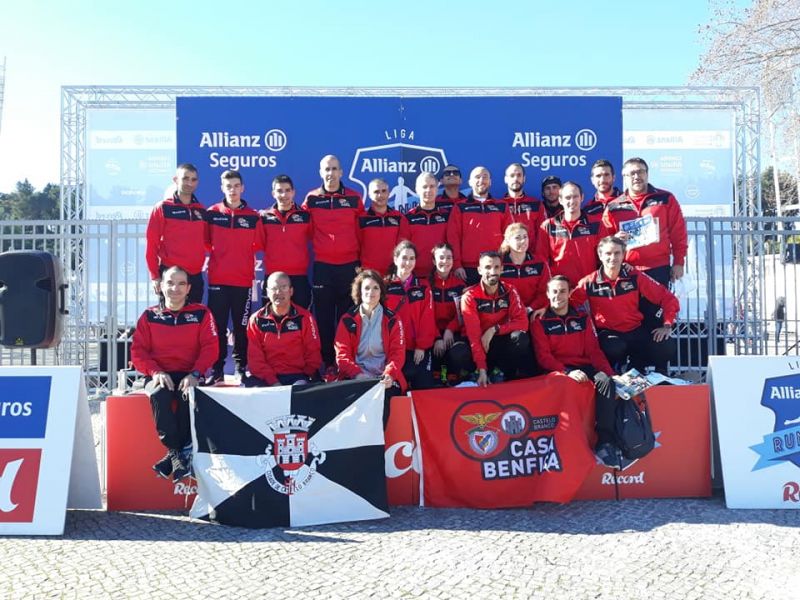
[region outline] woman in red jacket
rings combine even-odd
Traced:
[[[499,249],[502,260],[502,266],[501,281],[516,288],[529,316],[534,312],[543,313],[547,306],[547,297],[546,293],[547,283],[550,278],[550,271],[546,260],[534,255],[530,249],[530,232],[525,224],[517,222],[508,226],[504,233],[504,239]]]
[[[403,372],[411,389],[427,389],[435,386],[431,366],[431,351],[436,335],[432,296],[428,280],[419,278],[413,274],[417,259],[416,245],[407,240],[402,240],[393,249],[393,262],[389,269],[386,279],[386,307],[397,315],[402,322],[406,340],[406,357]]]
[[[335,355],[340,379],[379,378],[386,389],[383,420],[385,426],[388,421],[390,397],[404,393],[407,387],[405,378],[402,371],[406,353],[406,345],[402,321],[385,307],[386,289],[380,274],[373,270],[367,269],[359,273],[352,282],[351,296],[355,305],[343,315],[338,325],[334,343]]]

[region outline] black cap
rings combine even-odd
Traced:
[[[555,183],[562,187],[562,182],[560,178],[553,175],[551,175],[544,178],[541,183],[541,189],[543,190],[545,186],[552,183]]]

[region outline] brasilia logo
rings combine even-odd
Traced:
[[[389,188],[389,206],[398,210],[405,211],[419,203],[415,190],[416,178],[421,172],[430,171],[439,178],[442,168],[448,164],[444,149],[397,142],[395,143],[356,149],[348,179],[360,185],[363,196],[367,197],[367,188],[370,181],[375,178],[382,178],[387,181]]]
[[[789,462],[800,468],[800,375],[789,375],[766,379],[762,394],[761,405],[771,410],[775,416],[775,422],[773,431],[763,436],[763,441],[759,444],[749,447],[760,456],[752,471]]]
[[[563,467],[556,443],[555,432],[559,422],[558,415],[531,416],[522,405],[503,405],[493,400],[478,400],[464,403],[455,411],[451,423],[451,439],[458,450],[468,458],[480,462],[483,479],[487,480],[526,477],[553,471],[562,471]]]
[[[326,455],[318,450],[314,443],[309,440],[308,431],[315,419],[304,415],[286,415],[272,420],[266,423],[273,433],[273,441],[265,448],[265,454],[257,459],[259,465],[265,468],[265,476],[269,484],[275,491],[287,495],[293,495],[305,487],[316,472],[317,466],[325,461]]]

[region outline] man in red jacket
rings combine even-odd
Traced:
[[[589,311],[596,326],[601,347],[611,365],[621,368],[629,357],[632,366],[642,372],[649,366],[653,366],[662,374],[667,374],[667,364],[675,349],[675,341],[671,339],[672,327],[679,310],[679,301],[668,289],[644,273],[623,262],[625,243],[619,238],[609,236],[601,240],[598,249],[601,266],[599,270],[583,277],[571,294],[572,306],[579,306],[588,301]],[[641,297],[660,307],[664,324],[651,330],[639,308]]]
[[[231,318],[234,343],[233,356],[237,373],[242,377],[246,375],[247,357],[247,343],[246,328],[250,313],[250,298],[254,278],[255,254],[260,248],[263,238],[260,215],[243,200],[244,185],[239,171],[227,170],[221,176],[221,188],[224,195],[223,201],[216,204],[207,210],[207,245],[210,251],[208,270],[208,305],[214,317],[219,335],[219,355],[213,366],[213,372],[206,381],[206,385],[214,385],[225,380],[223,371],[228,349],[226,330]]]
[[[205,306],[187,301],[191,288],[188,275],[184,269],[173,265],[163,272],[160,286],[164,294],[164,304],[147,308],[138,320],[131,349],[131,359],[136,369],[146,376],[145,390],[149,397],[159,439],[167,449],[167,454],[152,467],[158,475],[167,478],[171,476],[176,481],[190,474],[190,425],[188,403],[184,394],[189,388],[197,386],[202,375],[212,364],[217,356],[217,333],[211,313]]]
[[[417,247],[417,258],[414,275],[425,278],[429,276],[433,269],[432,249],[437,245],[445,242],[448,220],[451,216],[452,205],[448,208],[439,205],[436,194],[438,187],[438,183],[434,174],[430,172],[422,172],[417,178],[415,185],[420,204],[402,215],[398,241],[405,239],[410,241]]]
[[[402,214],[398,211],[388,207],[389,189],[387,182],[383,179],[375,178],[368,185],[368,192],[371,202],[370,206],[363,215],[359,217],[360,255],[361,268],[366,269],[373,269],[385,276],[392,261],[392,253],[399,240],[399,236]]]
[[[523,223],[527,227],[529,234],[529,244],[531,249],[536,248],[536,240],[541,224],[546,218],[543,204],[538,198],[527,196],[524,189],[526,178],[524,169],[520,163],[512,163],[506,168],[504,181],[507,187],[507,192],[504,199],[509,207],[513,222]]]
[[[586,203],[582,210],[585,215],[593,222],[602,220],[605,209],[609,202],[619,197],[622,193],[614,184],[615,180],[615,171],[611,162],[605,159],[598,159],[593,165],[590,174],[591,181],[596,191],[595,195],[590,201]]]
[[[334,364],[333,340],[337,321],[351,306],[350,287],[359,265],[358,217],[365,211],[361,197],[356,191],[345,187],[341,181],[343,173],[339,159],[333,155],[326,155],[321,159],[319,172],[322,179],[322,185],[307,194],[303,206],[312,215],[313,246],[314,254],[313,283],[315,312],[320,328],[323,360],[330,369]]]
[[[204,242],[205,232],[205,209],[194,195],[198,182],[197,168],[187,162],[178,166],[173,181],[177,188],[172,196],[156,204],[151,212],[146,229],[146,261],[154,291],[157,295],[161,295],[160,286],[162,272],[168,267],[179,266],[188,273],[191,292],[189,300],[193,302],[201,302],[204,288],[202,274],[206,253]]]
[[[547,283],[547,294],[549,306],[542,317],[531,321],[531,335],[538,364],[545,371],[562,373],[580,383],[593,381],[595,389],[596,429],[598,436],[596,453],[607,465],[618,456],[613,447],[616,388],[613,378],[614,372],[600,347],[591,318],[584,310],[569,307],[570,285],[568,279],[562,275],[556,275]]]
[[[528,331],[527,312],[515,288],[501,282],[502,264],[500,255],[496,252],[482,252],[479,261],[479,270],[481,277],[479,283],[466,289],[460,300],[465,332],[470,344],[473,359],[478,369],[477,385],[486,386],[489,382],[489,372],[496,368],[502,371],[505,380],[532,375],[535,369]]]
[[[452,209],[453,205],[466,199],[466,197],[460,190],[462,183],[462,175],[459,167],[449,164],[442,170],[441,175],[442,193],[436,196],[435,202],[436,208],[449,213]]]
[[[272,196],[275,200],[275,205],[261,213],[264,256],[264,275],[262,295],[265,299],[268,295],[265,287],[269,275],[279,271],[288,274],[293,288],[292,301],[296,304],[307,309],[311,306],[312,300],[311,286],[308,279],[308,272],[310,264],[309,245],[312,233],[311,216],[309,212],[297,206],[295,202],[295,188],[292,180],[287,174],[276,175],[272,182]]]
[[[251,375],[244,383],[246,387],[270,385],[285,385],[302,384],[319,380],[318,371],[321,365],[320,344],[316,322],[310,312],[291,301],[293,290],[289,276],[285,273],[275,272],[269,276],[265,287],[269,301],[251,317],[248,326],[248,364]]]

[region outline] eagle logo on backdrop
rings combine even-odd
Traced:
[[[421,172],[428,171],[434,173],[438,179],[442,170],[448,163],[443,149],[400,142],[356,149],[348,178],[360,186],[363,197],[367,197],[367,188],[370,181],[376,178],[381,178],[387,181],[389,189],[389,206],[402,212],[406,212],[420,203],[414,190],[417,177]]]
[[[761,405],[769,409],[774,413],[775,419],[773,431],[763,436],[763,441],[759,444],[749,447],[760,456],[752,471],[789,462],[800,468],[800,375],[789,375],[766,379],[762,394]]]
[[[316,419],[301,415],[286,415],[272,420],[266,424],[273,433],[273,441],[267,445],[264,456],[259,458],[259,464],[265,467],[265,476],[272,489],[286,495],[292,495],[302,490],[317,471],[317,466],[325,461],[325,453],[318,450],[313,442],[309,441],[308,430]]]

